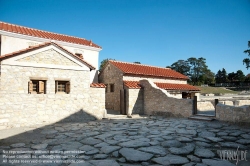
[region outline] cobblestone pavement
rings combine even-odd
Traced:
[[[133,165],[193,165],[201,166],[210,165],[222,166],[227,165],[250,165],[250,159],[249,155],[250,151],[250,129],[219,122],[215,121],[211,122],[196,121],[185,119],[181,119],[157,117],[151,117],[142,119],[123,119],[109,120],[93,121],[86,123],[58,123],[39,129],[39,133],[44,139],[27,140],[26,142],[19,142],[8,144],[4,143],[0,144],[1,155],[0,160],[0,165],[10,165],[11,157],[10,152],[24,152],[20,158],[25,159],[26,154],[28,160],[30,156],[37,157],[30,160],[56,162],[62,163],[43,163],[39,164],[15,163],[12,165],[68,165],[72,166],[79,165],[89,166],[96,165],[104,166]],[[231,162],[227,160],[228,157],[225,150],[228,152],[234,152],[238,151],[241,155],[232,154]],[[5,160],[8,153],[8,163],[1,163],[1,160]],[[72,163],[72,160],[83,163]],[[222,160],[223,154],[226,160]],[[18,159],[17,154],[14,159]]]

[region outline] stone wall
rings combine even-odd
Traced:
[[[234,103],[235,106],[239,106],[250,105],[250,100],[249,99],[247,100],[236,100]]]
[[[250,100],[230,100],[232,101],[227,100],[223,101],[225,100],[220,101],[219,99],[219,103],[226,105],[235,106],[235,107],[239,106],[250,105]]]
[[[143,95],[143,89],[126,89],[127,93],[126,100],[126,109],[127,115],[138,114],[144,114],[144,108],[143,104],[144,106]]]
[[[201,101],[197,102],[197,111],[214,111],[215,109],[215,108],[212,102],[208,101]]]
[[[46,124],[55,122],[66,119],[69,117],[76,117],[80,119],[89,118],[94,118],[101,119],[106,113],[104,101],[105,101],[104,88],[90,88],[90,83],[89,79],[90,71],[80,71],[42,68],[1,65],[0,88],[0,129],[15,127],[35,125],[36,124]],[[28,83],[32,77],[40,78],[39,77],[46,79],[46,94],[28,94]],[[58,79],[62,80],[64,79],[70,81],[70,94],[55,94],[55,80]]]
[[[99,75],[99,82],[106,84],[107,87],[106,92],[106,109],[109,109],[119,111],[120,109],[120,90],[123,90],[123,82],[122,78],[123,74],[121,71],[111,64],[107,64],[107,65]],[[110,84],[114,84],[114,92],[111,92],[110,85]]]
[[[107,111],[106,113],[105,104],[105,88],[90,88],[89,95],[90,95],[88,99],[89,99],[89,105],[88,109],[91,115],[95,116],[97,119],[101,119],[105,117],[106,117]]]
[[[143,86],[144,90],[144,113],[148,115],[163,115],[179,117],[188,117],[192,115],[193,107],[193,100],[191,99],[178,99],[171,95],[165,90],[158,88],[153,82],[146,80],[141,80],[140,83]]]
[[[219,120],[230,122],[237,123],[250,123],[250,106],[246,106],[236,107],[232,106],[224,105],[220,103],[216,105],[216,118]]]
[[[41,63],[42,60],[42,63],[45,64],[64,65],[69,66],[80,66],[74,62],[63,56],[58,52],[53,49],[49,49],[51,50],[48,50],[38,53],[34,55],[28,56],[17,61],[23,62],[40,63]]]
[[[91,83],[92,82],[98,82],[98,72],[97,72],[99,65],[98,67],[99,52],[102,49],[92,47],[88,47],[78,44],[67,43],[58,41],[53,41],[69,51],[74,54],[77,53],[81,52],[83,55],[84,60],[96,68],[96,70],[92,70],[90,76]],[[3,55],[17,51],[24,49],[29,48],[29,46],[33,46],[41,44],[46,42],[50,42],[51,40],[49,39],[41,38],[27,37],[26,35],[25,39],[21,36],[17,37],[19,38],[2,35],[1,36],[1,51],[0,56]]]

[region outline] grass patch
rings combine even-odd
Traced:
[[[224,94],[229,93],[234,94],[238,94],[239,92],[226,89],[227,88],[217,87],[207,87],[195,86],[201,90],[201,93],[210,93],[217,94],[221,93]]]

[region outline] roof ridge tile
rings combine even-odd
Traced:
[[[124,62],[118,61],[110,60],[108,61],[119,69],[125,74],[130,75],[130,74],[137,75],[143,75],[147,76],[160,77],[174,79],[188,80],[188,77],[176,71],[169,68],[158,67],[146,65],[133,63]]]
[[[173,69],[167,68],[156,66],[151,65],[141,64],[130,62],[126,62],[114,60],[108,60],[110,61],[123,63],[128,64],[136,65],[141,66],[145,66],[158,68],[167,69],[171,70]]]
[[[42,30],[34,28],[27,27],[25,26],[17,25],[0,21],[0,30],[7,31],[9,32],[21,34],[30,36],[43,38],[56,40],[66,42],[72,43],[89,46],[91,47],[102,48],[96,44],[95,45],[92,41],[92,45],[88,44],[90,43],[90,40],[87,40],[87,39],[74,36],[67,35],[63,34],[60,34],[55,32],[51,32],[44,30]],[[38,31],[43,34],[41,37],[41,34],[37,35],[34,35],[27,30],[34,31]],[[17,32],[14,31],[12,27],[14,27],[14,26],[19,28],[19,31]],[[64,39],[64,40],[61,38],[59,36],[63,36],[64,37],[69,39]],[[77,40],[82,40],[80,41],[75,41]],[[3,24],[1,27],[1,23]],[[55,36],[57,36],[56,39]],[[52,35],[53,37],[51,37]],[[47,33],[49,34],[46,34]],[[58,39],[59,38],[61,39]]]

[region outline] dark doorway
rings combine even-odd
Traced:
[[[186,92],[182,92],[182,98],[189,99],[191,99],[191,93]]]
[[[121,89],[123,90],[120,90],[120,114],[125,115],[127,114],[126,109],[126,99],[127,91],[125,89]]]

